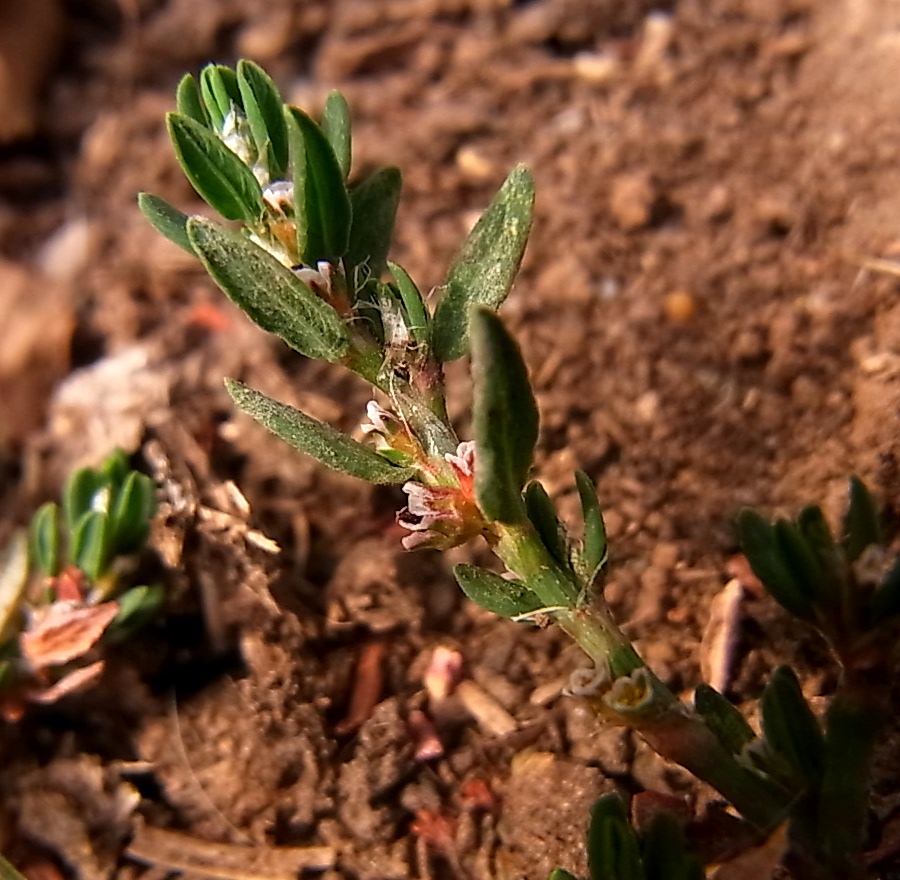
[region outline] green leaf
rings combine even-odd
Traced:
[[[90,468],[81,468],[72,473],[67,481],[63,491],[62,503],[65,526],[70,533],[74,531],[76,525],[82,518],[96,503],[98,493],[104,490],[104,480],[98,472]]]
[[[210,123],[209,116],[203,104],[197,83],[193,75],[185,74],[180,81],[176,90],[176,104],[177,112],[194,120],[207,127]]]
[[[309,357],[336,362],[348,352],[350,343],[346,328],[335,310],[320,298],[289,269],[261,248],[246,238],[199,217],[192,217],[188,223],[188,233],[192,246],[212,277],[225,293],[260,327],[279,336],[295,350]]]
[[[307,114],[296,108],[285,108],[292,162],[294,166],[294,191],[297,208],[298,246],[305,264],[312,266],[323,260],[336,261],[347,252],[351,222],[351,205],[341,169],[330,143],[322,130]]]
[[[28,581],[29,567],[29,552],[27,536],[23,529],[15,532],[0,554],[0,643],[10,636],[13,623],[18,615]]]
[[[236,75],[231,69],[222,65],[207,65],[200,73],[200,91],[214,127],[221,132],[223,123],[233,106],[241,108],[241,97]]]
[[[810,620],[814,617],[813,607],[805,591],[782,556],[774,528],[770,522],[752,510],[742,510],[738,517],[738,526],[741,548],[753,571],[776,601],[788,611],[801,619]]]
[[[165,592],[162,586],[157,584],[151,586],[143,585],[135,587],[127,591],[117,599],[119,607],[118,613],[104,633],[104,641],[115,643],[130,635],[157,614],[163,603]]]
[[[31,540],[31,558],[34,564],[47,575],[52,577],[58,575],[60,564],[60,549],[61,541],[60,534],[59,511],[56,503],[48,502],[41,506],[32,518],[30,534]]]
[[[533,179],[527,168],[520,165],[512,171],[454,259],[444,285],[445,293],[435,313],[433,336],[436,356],[440,362],[454,360],[465,354],[468,349],[470,307],[475,303],[496,311],[509,293],[523,256],[531,226],[534,197]]]
[[[396,281],[397,290],[403,304],[407,320],[407,325],[413,340],[418,346],[428,346],[430,325],[428,312],[421,294],[417,287],[404,268],[394,263],[388,263],[390,270]]]
[[[883,543],[883,536],[878,508],[869,490],[859,478],[854,476],[850,479],[849,506],[844,519],[842,533],[842,543],[849,562],[855,562],[870,545]]]
[[[794,775],[800,780],[810,785],[820,780],[824,765],[824,738],[819,724],[802,694],[798,680],[790,667],[782,666],[775,670],[761,697],[762,728],[766,741],[777,754],[784,758]]]
[[[119,448],[115,448],[104,460],[100,468],[99,472],[103,482],[114,487],[120,485],[125,479],[130,471],[128,459],[123,450]]]
[[[565,569],[570,569],[570,564],[565,531],[552,500],[540,482],[532,481],[527,485],[524,496],[527,515],[549,553],[559,565]]]
[[[321,127],[329,142],[338,161],[342,174],[345,179],[349,176],[352,156],[351,124],[350,111],[346,99],[341,92],[334,90],[328,96],[325,104]]]
[[[585,472],[578,470],[575,474],[576,484],[581,502],[584,525],[584,532],[581,555],[583,578],[588,585],[592,582],[600,568],[605,564],[607,557],[607,539],[604,521],[593,482]]]
[[[150,524],[156,509],[155,487],[152,480],[144,474],[132,471],[125,479],[114,500],[110,514],[113,532],[112,542],[115,554],[126,554],[136,552],[141,549],[149,534]]]
[[[629,823],[623,801],[618,794],[612,793],[601,798],[593,805],[587,841],[588,859],[591,880],[643,880],[644,876],[641,864],[637,835]]]
[[[138,206],[146,220],[160,233],[190,255],[195,256],[187,235],[186,228],[188,215],[175,208],[159,197],[143,192],[138,194]]]
[[[705,875],[699,858],[689,853],[683,829],[678,820],[671,814],[661,812],[652,818],[642,841],[642,861],[646,880],[704,880]]]
[[[0,856],[0,880],[27,880],[24,876],[14,868],[12,864],[7,861],[1,854]]]
[[[724,747],[733,755],[739,755],[745,746],[757,738],[755,733],[740,711],[724,696],[708,684],[702,683],[696,688],[694,695],[694,707],[704,719],[707,725]]]
[[[549,876],[547,880],[579,880],[579,879],[567,871],[561,868],[555,868]]]
[[[818,562],[819,579],[815,585],[815,602],[832,614],[840,614],[843,604],[845,569],[845,558],[835,541],[821,508],[816,505],[809,505],[802,509],[797,519],[797,527],[804,542]]]
[[[110,519],[107,513],[100,511],[91,511],[84,514],[73,531],[69,549],[69,558],[90,580],[97,580],[104,572],[110,559],[112,546],[112,529]]]
[[[383,273],[391,243],[402,184],[400,169],[388,167],[376,171],[352,189],[349,196],[352,207],[352,220],[345,262],[350,268],[367,267],[371,276],[378,278]]]
[[[807,542],[801,532],[799,526],[786,519],[779,519],[774,525],[774,529],[776,540],[782,560],[791,572],[795,581],[815,612],[823,597],[823,586],[825,578],[823,568],[812,548]]]
[[[543,604],[536,594],[521,582],[507,580],[492,572],[474,565],[460,563],[453,567],[453,573],[463,592],[471,601],[488,611],[505,618],[513,618],[532,614],[542,608]]]
[[[414,477],[415,470],[395,466],[372,450],[332,427],[316,420],[297,410],[233,380],[226,380],[226,388],[237,406],[284,441],[334,470],[377,484],[400,484]]]
[[[256,224],[263,210],[262,193],[259,183],[250,168],[212,132],[192,118],[171,112],[167,117],[168,130],[178,159],[186,176],[199,195],[225,218],[231,220],[240,220],[251,226]]]
[[[261,67],[251,61],[241,59],[237,66],[237,81],[251,133],[259,155],[265,157],[270,180],[283,180],[287,173],[289,158],[288,136],[284,117],[283,102],[277,88],[272,80]]]
[[[495,313],[483,307],[476,307],[471,318],[473,394],[473,424],[478,456],[475,471],[475,491],[480,508],[488,519],[517,524],[525,519],[525,510],[521,494],[531,466],[538,434],[539,417],[527,370],[519,348]]]

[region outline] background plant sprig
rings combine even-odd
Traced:
[[[126,638],[158,609],[164,596],[160,585],[134,584],[132,572],[136,558],[145,545],[156,506],[155,486],[148,476],[131,469],[122,451],[110,454],[99,468],[82,468],[73,472],[66,483],[59,503],[47,501],[33,516],[28,530],[16,533],[3,551],[0,561],[0,703],[7,715],[15,716],[25,702],[50,702],[87,682],[102,669],[100,646]]]

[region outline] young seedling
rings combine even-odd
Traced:
[[[135,558],[145,545],[155,508],[155,487],[148,477],[130,469],[124,455],[116,450],[99,469],[83,468],[70,475],[59,504],[47,502],[32,517],[29,533],[16,533],[0,558],[0,708],[7,717],[18,717],[26,703],[50,703],[94,680],[103,669],[102,645],[127,637],[157,609],[163,597],[160,586],[128,586]]]
[[[253,321],[305,356],[345,366],[375,387],[378,396],[367,407],[364,443],[232,379],[225,384],[236,405],[295,448],[336,470],[375,483],[401,485],[408,499],[397,520],[407,531],[403,547],[448,549],[480,536],[506,569],[503,574],[460,563],[453,571],[464,593],[481,607],[513,620],[543,619],[560,627],[584,650],[593,667],[572,685],[603,718],[635,729],[659,754],[686,767],[719,791],[761,833],[791,817],[797,840],[807,858],[827,868],[859,862],[861,805],[875,697],[858,700],[861,664],[876,648],[884,620],[900,611],[900,574],[891,574],[859,604],[852,591],[874,566],[877,518],[867,494],[856,482],[844,538],[832,542],[820,514],[804,512],[797,524],[769,525],[751,513],[740,520],[746,553],[755,571],[789,611],[822,627],[847,665],[847,679],[822,733],[789,669],[776,672],[763,700],[763,736],[758,736],[726,698],[707,686],[698,689],[694,706],[684,705],[648,668],[615,622],[602,596],[607,539],[594,485],[586,473],[575,474],[584,525],[577,535],[565,529],[546,490],[532,474],[540,417],[522,353],[496,313],[513,285],[531,227],[534,189],[530,172],[521,165],[512,171],[454,258],[435,303],[426,301],[405,269],[387,260],[401,185],[400,171],[387,167],[351,184],[352,144],[348,104],[336,91],[329,96],[320,120],[284,104],[272,80],[254,63],[241,60],[235,70],[215,65],[181,81],[168,127],[178,160],[197,193],[232,226],[185,214],[155,196],[141,193],[138,205],[154,227],[200,261],[218,285]],[[446,413],[443,367],[466,354],[471,355],[473,439],[461,442]],[[653,847],[640,851],[610,802],[595,815],[599,836],[616,840],[631,873],[592,873],[593,877],[658,876]],[[834,811],[843,796],[852,804],[854,820],[841,828]],[[855,748],[852,773],[833,759],[836,748]],[[698,876],[692,861],[684,859],[682,877]]]

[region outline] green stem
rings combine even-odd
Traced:
[[[553,613],[553,619],[585,652],[597,665],[608,664],[613,680],[640,670],[648,677],[652,698],[629,714],[615,712],[598,696],[588,700],[599,713],[632,727],[664,758],[681,765],[721,793],[753,824],[764,831],[773,828],[784,818],[789,804],[768,782],[743,766],[722,744],[700,716],[678,699],[649,669],[617,625],[604,604],[579,607],[580,588],[571,574],[562,569],[548,552],[530,524],[526,523],[513,525],[494,523],[493,550],[510,570],[517,574]]]
[[[885,678],[871,672],[847,669],[826,715],[826,760],[818,807],[817,841],[804,841],[807,847],[817,844],[825,862],[836,871],[836,876],[851,878],[865,877],[862,855],[868,806],[871,764],[877,735],[885,718]]]

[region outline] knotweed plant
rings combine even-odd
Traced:
[[[803,698],[796,677],[788,668],[775,672],[762,700],[762,732],[758,735],[726,698],[708,686],[698,687],[693,705],[684,704],[652,673],[614,621],[602,595],[608,541],[594,486],[585,472],[574,474],[584,522],[577,535],[565,529],[547,492],[532,473],[540,417],[522,353],[496,313],[513,285],[531,227],[534,190],[527,168],[515,167],[457,253],[435,302],[427,302],[405,269],[387,261],[401,186],[400,171],[387,167],[358,180],[351,176],[351,131],[347,101],[336,91],[329,96],[319,119],[284,103],[271,79],[255,64],[242,60],[235,70],[215,65],[182,80],[167,124],[178,160],[196,192],[231,225],[185,214],[153,195],[139,196],[140,209],[155,228],[199,260],[224,292],[255,322],[304,356],[341,365],[367,381],[376,391],[362,422],[364,443],[236,381],[225,380],[235,405],[294,447],[336,470],[375,483],[402,486],[407,504],[398,514],[406,548],[450,548],[481,537],[497,556],[503,574],[462,563],[453,572],[469,599],[502,617],[557,625],[582,648],[591,666],[575,675],[570,689],[584,697],[603,719],[634,729],[661,755],[686,767],[721,793],[762,834],[790,819],[795,851],[830,877],[860,873],[869,759],[883,694],[868,675],[883,658],[885,623],[900,611],[900,569],[884,570],[882,540],[871,498],[856,481],[842,537],[835,541],[817,508],[806,509],[797,521],[771,525],[750,512],[740,520],[745,550],[756,573],[788,611],[818,627],[829,639],[845,673],[823,729]],[[443,365],[469,354],[473,389],[472,438],[460,440],[446,413]],[[610,854],[592,867],[592,877],[638,877],[653,860],[630,838],[603,851],[625,853],[621,867]],[[610,802],[598,812],[605,835],[620,834],[625,812]],[[685,878],[697,876],[693,861],[686,858]]]
[[[18,718],[28,703],[49,703],[92,682],[103,671],[103,646],[128,636],[157,609],[162,599],[161,586],[133,585],[134,561],[146,542],[155,508],[155,488],[148,476],[130,469],[122,452],[114,451],[98,469],[84,468],[75,471],[66,483],[60,504],[48,502],[33,515],[29,531],[16,532],[0,557],[0,712],[8,718]]]

